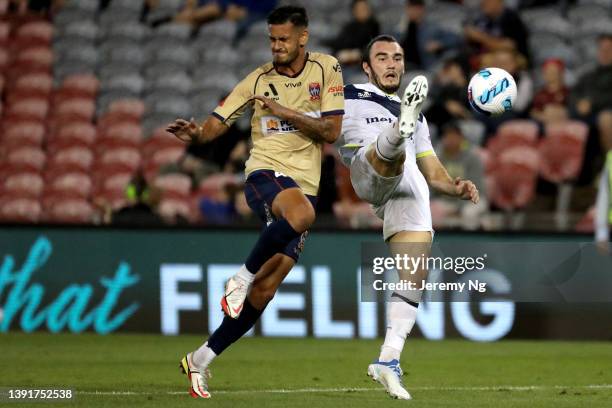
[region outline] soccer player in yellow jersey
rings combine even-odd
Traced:
[[[264,229],[244,265],[227,283],[225,293],[221,303],[226,316],[220,326],[201,347],[183,358],[181,366],[190,379],[192,397],[210,398],[207,386],[208,366],[217,355],[247,332],[254,324],[286,275],[298,259],[306,232],[315,220],[314,206],[319,184],[323,143],[334,143],[340,134],[344,107],[343,84],[341,70],[337,60],[328,55],[305,51],[308,40],[308,20],[304,7],[286,6],[275,9],[268,17],[269,37],[273,61],[257,68],[235,87],[230,94],[201,125],[179,118],[166,129],[185,142],[212,140],[221,135],[252,104],[255,110],[251,121],[253,145],[246,168],[245,194],[249,205],[267,225]],[[253,285],[256,273],[258,281]]]

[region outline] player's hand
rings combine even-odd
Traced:
[[[200,136],[200,129],[195,122],[193,118],[189,121],[183,120],[185,119],[177,119],[171,124],[166,128],[166,131],[173,134],[182,141],[187,143],[196,142]]]
[[[278,117],[284,119],[290,111],[290,110],[284,107],[278,103],[268,98],[261,96],[256,95],[251,99],[259,101],[262,103],[263,108],[269,110],[273,115]]]
[[[457,196],[464,200],[469,200],[476,205],[479,201],[479,193],[477,188],[473,182],[469,180],[463,180],[458,177],[454,179],[455,189]]]

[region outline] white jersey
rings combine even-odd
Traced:
[[[371,83],[351,85],[344,86],[345,100],[345,113],[343,117],[342,132],[337,144],[344,163],[348,165],[357,146],[367,146],[375,141],[378,135],[384,128],[392,126],[397,122],[400,112],[401,99],[395,94],[389,96]],[[435,154],[431,142],[428,126],[425,117],[421,114],[418,120],[415,133],[407,139],[406,148],[406,162],[415,163],[417,158]]]
[[[343,162],[351,168],[351,174],[355,170],[360,188],[368,189],[370,194],[363,194],[378,197],[384,196],[385,191],[377,191],[382,185],[369,177],[378,177],[366,162],[364,151],[366,146],[374,143],[380,133],[390,127],[396,126],[400,113],[401,100],[396,94],[388,95],[371,83],[346,85],[344,89],[345,107],[341,135],[337,143]],[[416,163],[418,158],[435,155],[431,142],[428,126],[425,117],[421,114],[418,119],[415,133],[405,141],[406,156],[402,178],[396,186],[393,193],[385,203],[375,205],[374,209],[378,216],[384,219],[383,231],[385,240],[399,231],[432,231],[428,184]],[[353,161],[361,163],[359,166],[351,165]],[[355,183],[354,174],[351,180]]]

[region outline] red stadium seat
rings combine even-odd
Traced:
[[[139,150],[134,148],[129,148],[118,148],[104,151],[99,158],[99,163],[103,165],[107,165],[120,164],[125,166],[129,166],[132,170],[136,170],[140,166],[141,162],[141,155]]]
[[[582,167],[584,156],[584,151],[588,134],[588,126],[582,122],[574,121],[555,124],[546,126],[546,135],[539,145],[539,150],[541,158],[540,167],[540,174],[546,180],[555,183],[565,182],[575,180],[578,176]]]
[[[0,72],[4,72],[6,69],[10,61],[9,54],[8,50],[4,49],[0,47]]]
[[[210,176],[201,181],[198,187],[197,195],[199,198],[206,197],[216,199],[222,192],[226,185],[231,184],[239,184],[239,181],[236,175],[232,174],[222,173],[218,173]]]
[[[160,216],[168,223],[175,223],[182,218],[183,219],[192,222],[197,221],[197,214],[193,205],[189,199],[169,198],[165,198],[160,201],[157,210]]]
[[[20,173],[9,175],[4,179],[3,188],[3,194],[36,197],[40,196],[44,188],[44,181],[40,174],[32,172],[23,172],[25,173]]]
[[[185,154],[185,146],[181,147],[170,147],[161,149],[153,153],[150,161],[159,167],[164,165],[178,162]]]
[[[16,101],[10,105],[7,110],[7,116],[11,116],[11,121],[18,120],[43,120],[46,118],[49,111],[49,103],[47,100],[36,98],[26,99]]]
[[[93,152],[89,149],[82,147],[78,147],[74,147],[59,151],[52,156],[51,161],[54,164],[70,164],[76,166],[84,171],[88,171],[91,167],[93,163],[94,159]]]
[[[504,123],[499,127],[495,136],[491,138],[487,144],[487,148],[493,156],[497,156],[507,149],[518,146],[523,146],[536,147],[537,144],[539,131],[536,123],[529,120],[511,120]]]
[[[3,222],[30,223],[35,223],[39,221],[41,216],[41,205],[39,201],[35,199],[23,197],[15,198],[4,201],[0,205],[0,221]]]
[[[72,141],[76,143],[87,145],[93,145],[96,139],[96,129],[93,124],[85,122],[78,122],[74,123],[69,123],[56,129],[56,131],[53,136],[53,141]]]
[[[125,193],[125,189],[108,189],[106,190],[99,190],[94,193],[94,202],[98,204],[103,207],[108,206],[114,211],[115,211],[128,205],[128,201]]]
[[[23,164],[29,166],[34,169],[40,170],[44,167],[46,160],[46,155],[43,150],[29,147],[25,147],[9,152],[7,155],[7,163],[14,164]]]
[[[117,123],[102,129],[98,129],[102,132],[102,137],[109,139],[112,139],[130,141],[140,143],[143,137],[142,134],[142,129],[140,126],[133,123]]]
[[[54,56],[53,52],[50,48],[46,47],[33,47],[24,49],[18,53],[15,59],[15,63],[19,64],[35,66],[37,67],[50,69],[53,65]]]
[[[89,196],[92,190],[92,183],[91,179],[87,173],[77,172],[72,172],[59,175],[48,183],[49,191],[70,193],[74,196],[77,196],[85,198]]]
[[[140,120],[145,112],[145,106],[142,100],[138,99],[121,99],[112,102],[109,106],[108,113],[122,115],[126,117],[134,118],[136,120]]]
[[[74,198],[66,198],[66,199],[55,202],[46,210],[45,218],[48,222],[63,223],[81,223],[81,224],[94,222],[93,221],[95,213],[93,206],[86,200]]]
[[[499,156],[498,162],[492,175],[494,182],[491,186],[492,190],[489,193],[494,204],[498,207],[507,211],[524,208],[534,199],[539,163],[539,158],[537,150],[531,147],[519,146],[507,149]]]
[[[22,123],[8,124],[7,128],[4,130],[0,140],[4,146],[6,142],[15,143],[23,143],[29,145],[34,145],[41,146],[45,135],[45,127],[39,122],[20,122]]]
[[[165,127],[161,128],[158,128],[153,134],[145,143],[143,147],[143,151],[144,155],[148,157],[156,152],[165,148],[185,148],[185,143],[180,140],[175,136],[165,131]]]
[[[60,101],[54,108],[54,115],[58,117],[66,117],[73,121],[86,122],[92,121],[94,117],[96,108],[95,101],[89,98],[74,98]]]
[[[164,198],[168,197],[179,197],[188,198],[191,193],[192,181],[190,177],[186,175],[178,173],[160,175],[155,178],[154,182],[154,186],[160,189]]]
[[[51,23],[44,21],[36,21],[24,24],[17,29],[16,40],[24,43],[43,44],[50,45],[53,35],[53,26]]]
[[[63,81],[60,90],[61,92],[65,92],[73,96],[95,98],[99,88],[100,84],[99,80],[93,74],[76,74],[66,77]]]

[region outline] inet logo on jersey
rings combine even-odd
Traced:
[[[261,120],[262,131],[267,134],[284,133],[293,133],[299,130],[290,122],[279,118],[274,116],[263,116]]]
[[[370,118],[365,118],[365,120],[367,124],[380,123],[385,123],[385,122],[389,123],[393,123],[395,120],[394,118],[388,117],[368,117]]]

